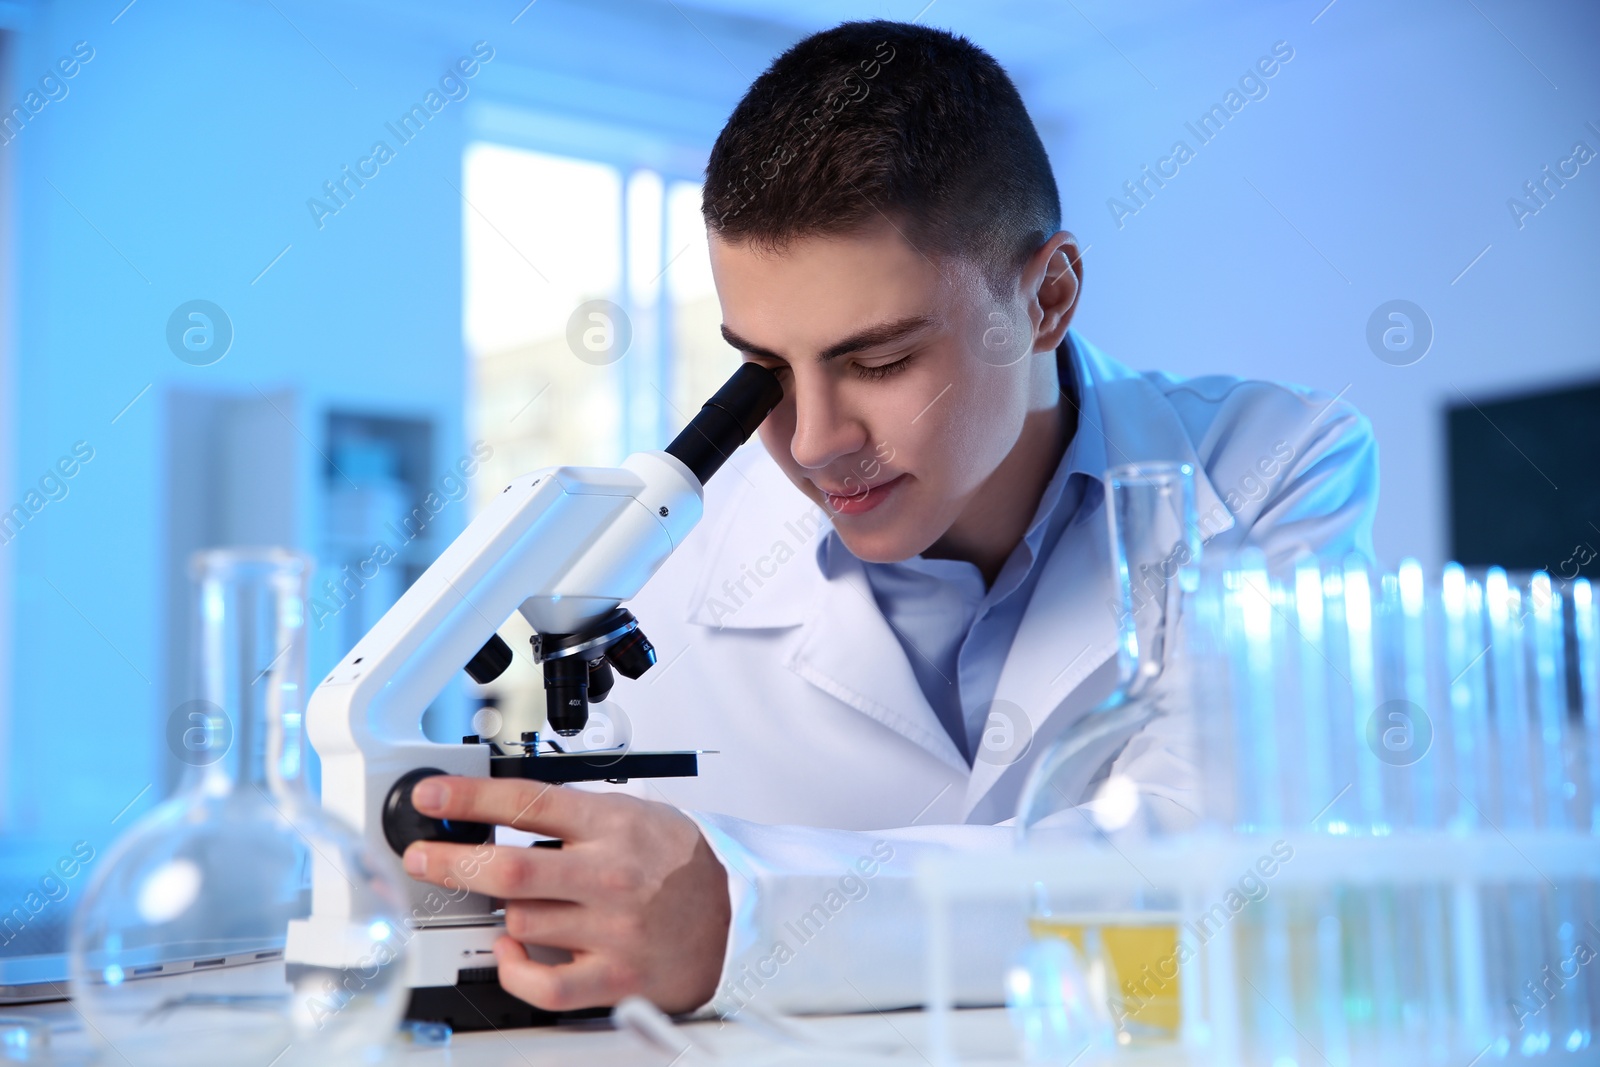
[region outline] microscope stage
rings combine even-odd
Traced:
[[[497,755],[490,758],[490,777],[503,778],[517,777],[556,784],[591,781],[623,782],[633,778],[695,777],[698,773],[698,750],[654,752],[593,752],[545,753],[534,755]]]

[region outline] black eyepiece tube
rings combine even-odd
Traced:
[[[762,421],[782,399],[782,387],[775,374],[758,364],[745,361],[664,450],[685,464],[703,486],[734,451],[746,442]]]

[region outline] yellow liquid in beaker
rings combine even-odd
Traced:
[[[1103,951],[1115,979],[1112,1012],[1120,1031],[1135,1039],[1170,1040],[1179,1037],[1181,1010],[1177,944],[1178,916],[1159,913],[1137,912],[1124,914],[1035,916],[1029,920],[1030,932],[1036,938],[1061,938],[1070,942],[1092,965],[1086,946],[1086,933],[1091,927],[1098,930]]]

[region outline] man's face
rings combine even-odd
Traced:
[[[711,263],[723,314],[725,336],[746,358],[777,371],[785,397],[759,428],[766,449],[800,491],[827,510],[848,549],[865,561],[904,561],[928,549],[955,523],[1016,443],[1031,405],[1038,404],[1034,343],[1039,314],[1018,288],[1009,302],[995,300],[976,265],[951,257],[925,258],[888,224],[850,235],[797,240],[775,253],[711,236]]]

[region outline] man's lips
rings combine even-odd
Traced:
[[[877,484],[857,488],[852,491],[838,491],[821,485],[817,486],[825,495],[829,508],[834,512],[840,514],[859,514],[877,507],[906,476],[903,474]]]

